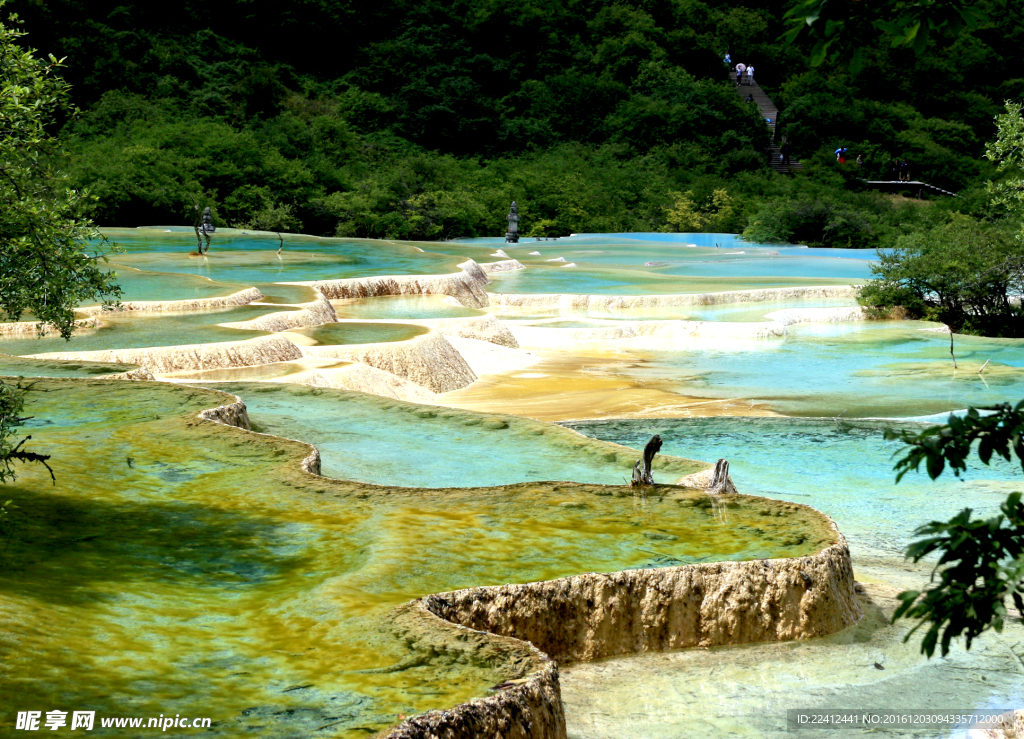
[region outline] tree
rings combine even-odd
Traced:
[[[955,213],[946,223],[931,229],[901,236],[893,249],[879,252],[879,262],[870,267],[877,278],[863,287],[858,298],[861,304],[880,314],[899,306],[913,318],[942,322],[956,333],[977,333],[989,336],[1024,336],[1024,309],[1014,298],[1024,285],[1024,249],[1006,228]]]
[[[1005,101],[1006,113],[996,116],[997,130],[996,140],[987,144],[985,157],[997,164],[998,171],[1014,173],[997,183],[989,182],[987,188],[992,200],[993,204],[1004,207],[1020,220],[1024,220],[1024,149],[1024,104],[1009,101]],[[1024,251],[1017,254],[1016,265],[1018,272],[1024,272]],[[1018,240],[1024,240],[1024,225],[1018,235]]]
[[[74,327],[74,307],[85,300],[98,300],[110,306],[121,293],[113,281],[114,273],[101,269],[99,262],[106,259],[100,252],[89,253],[90,242],[106,244],[90,220],[81,217],[86,194],[70,189],[60,167],[65,154],[52,131],[61,123],[78,112],[71,104],[69,86],[56,74],[64,63],[51,55],[46,59],[36,58],[34,50],[21,48],[17,42],[24,36],[17,15],[10,15],[7,24],[0,23],[0,309],[13,321],[27,313],[68,340]]]
[[[29,312],[39,322],[39,330],[55,329],[67,340],[75,327],[74,309],[83,300],[99,300],[109,306],[121,292],[113,282],[114,273],[100,269],[101,254],[86,252],[89,241],[106,243],[90,221],[80,216],[85,195],[69,188],[59,167],[64,154],[52,130],[78,112],[70,103],[69,87],[57,74],[64,60],[36,58],[34,50],[21,48],[17,42],[24,36],[17,15],[10,15],[7,24],[0,23],[0,308],[12,321]],[[27,386],[0,382],[0,483],[16,480],[15,463],[38,463],[54,474],[46,462],[50,457],[25,450],[30,435],[17,441],[15,429],[28,420],[22,416]],[[0,518],[7,516],[6,502],[0,509]]]
[[[1024,228],[1013,237],[1008,228],[956,213],[943,225],[899,237],[894,249],[880,253],[879,262],[871,268],[878,278],[861,289],[860,303],[881,313],[899,305],[913,317],[944,322],[951,331],[1010,337],[1024,336],[1024,307],[1019,300],[1024,288]],[[997,183],[987,183],[991,204],[1008,210],[1013,222],[1020,223],[1024,217],[1024,106],[1007,101],[1005,114],[997,116],[998,133],[995,141],[986,145],[986,157],[1010,175]]]
[[[716,189],[701,207],[694,202],[692,191],[668,193],[674,198],[672,205],[664,208],[666,225],[662,231],[691,232],[700,232],[707,231],[714,232],[727,231],[734,225],[735,211],[733,199],[725,189]]]
[[[1010,494],[995,517],[977,520],[968,507],[947,522],[933,521],[917,529],[916,535],[924,538],[910,545],[905,554],[916,562],[932,553],[939,553],[939,560],[932,573],[931,586],[925,592],[905,591],[898,596],[901,603],[893,617],[919,620],[904,640],[923,627],[927,627],[920,649],[931,658],[941,637],[941,655],[947,655],[951,639],[963,635],[969,650],[974,638],[990,629],[1001,631],[1008,614],[1006,602],[1009,598],[1020,612],[1024,612],[1024,505],[1020,491]],[[987,465],[995,455],[1011,462],[1015,456],[1024,471],[1024,400],[1013,406],[1007,403],[984,409],[986,416],[972,407],[964,417],[951,416],[945,425],[932,427],[919,433],[886,431],[886,438],[903,440],[910,447],[896,465],[897,483],[909,470],[917,470],[923,461],[932,480],[940,476],[948,465],[957,476],[964,472],[974,443],[980,460]]]

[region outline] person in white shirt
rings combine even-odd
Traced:
[[[748,66],[746,71],[748,80],[747,84],[752,86],[753,82],[754,69],[753,65]]]

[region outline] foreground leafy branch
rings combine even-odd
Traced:
[[[974,443],[978,443],[978,457],[988,466],[994,454],[1010,462],[1016,456],[1024,469],[1024,399],[1015,406],[1005,403],[981,409],[970,408],[963,417],[951,416],[945,425],[931,427],[919,433],[886,431],[885,437],[890,440],[899,440],[910,446],[904,457],[898,460],[894,468],[897,472],[898,483],[908,471],[918,470],[923,461],[930,478],[934,480],[942,474],[947,464],[957,476],[966,471],[968,458]]]
[[[32,389],[32,385],[12,384],[0,382],[0,483],[12,482],[17,479],[14,463],[39,463],[47,469],[54,483],[56,482],[53,470],[47,462],[52,456],[26,451],[25,444],[32,439],[31,435],[16,440],[16,429],[32,417],[22,417],[26,392]]]
[[[851,71],[858,72],[863,64],[862,50],[874,44],[878,36],[887,35],[892,47],[911,47],[918,56],[924,53],[930,39],[942,31],[954,36],[977,28],[988,19],[976,0],[921,0],[911,3],[881,2],[862,2],[858,0],[797,0],[784,16],[790,27],[783,38],[791,43],[805,33],[812,43],[809,59],[811,66],[849,62]]]
[[[947,522],[933,521],[915,530],[915,535],[923,538],[909,545],[905,555],[916,562],[935,552],[940,557],[931,575],[931,586],[923,592],[911,590],[899,593],[900,604],[893,617],[919,620],[905,638],[905,642],[920,628],[927,627],[920,649],[930,658],[938,645],[945,657],[952,639],[964,635],[968,650],[974,638],[990,629],[1001,631],[1008,613],[1007,598],[1024,613],[1024,505],[1021,493],[1015,491],[1001,506],[999,515],[986,519],[973,519],[971,508],[966,508]],[[981,461],[989,465],[994,455],[1012,462],[1015,456],[1024,471],[1024,400],[1015,406],[1005,403],[979,410],[971,408],[964,417],[951,416],[945,425],[932,427],[918,433],[886,431],[886,438],[903,441],[910,447],[895,466],[898,480],[924,463],[931,480],[939,477],[948,465],[957,476],[966,471],[968,459],[975,444]]]

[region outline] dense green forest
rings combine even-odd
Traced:
[[[231,0],[161,4],[125,0],[10,0],[4,9],[19,14],[32,47],[68,59],[65,76],[83,113],[63,126],[72,182],[97,196],[91,214],[100,224],[125,226],[190,222],[191,196],[213,206],[217,224],[354,236],[429,239],[502,234],[509,200],[518,200],[525,234],[678,229],[693,223],[763,239],[840,246],[877,246],[957,210],[991,221],[1001,216],[987,205],[983,185],[996,171],[982,156],[1005,98],[1024,98],[1024,35],[1015,6],[992,0],[983,3],[989,19],[973,32],[952,36],[934,35],[924,53],[893,47],[881,33],[856,74],[841,66],[809,68],[806,47],[780,41],[786,3],[712,0],[383,0],[374,4],[343,0],[297,0],[273,4]],[[724,56],[756,65],[757,79],[781,108],[780,125],[807,172],[793,177],[773,173],[765,163],[766,125],[726,78]],[[865,191],[858,178],[884,176],[893,155],[908,158],[913,176],[961,193],[961,198],[919,206]],[[841,145],[867,158],[864,168],[837,165],[831,151]],[[674,219],[682,207],[699,217]]]

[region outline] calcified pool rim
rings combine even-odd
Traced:
[[[427,595],[398,608],[393,615],[394,630],[407,643],[496,665],[506,677],[493,695],[415,716],[378,736],[394,739],[492,735],[563,739],[567,736],[556,661],[589,661],[632,653],[810,638],[836,632],[855,624],[861,617],[848,545],[831,518],[808,506],[770,500],[771,504],[817,517],[833,542],[811,555],[793,558],[704,563],[654,569],[637,569],[604,574],[588,573],[533,583],[475,587]],[[211,390],[229,402],[200,412],[199,418],[252,434],[245,404],[240,397]],[[305,442],[259,434],[289,447],[304,446],[305,456],[291,455],[286,464],[316,478],[317,482],[346,487],[354,484],[320,476],[321,460],[317,448]],[[757,496],[716,495],[713,504],[724,509],[741,506],[744,501],[770,501]],[[693,501],[710,501],[705,492],[660,485],[658,490],[701,496]],[[515,484],[495,489],[515,490]]]

